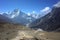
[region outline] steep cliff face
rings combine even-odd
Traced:
[[[32,23],[31,22],[31,26],[29,27],[34,28],[40,28],[46,31],[54,31],[58,29],[59,27],[60,29],[60,7],[53,7],[52,11],[43,17],[39,19],[38,19]]]

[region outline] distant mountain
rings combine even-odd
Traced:
[[[53,7],[52,11],[46,15],[41,18],[38,19],[30,24],[29,26],[34,29],[38,29],[39,28],[44,30],[45,31],[60,31],[59,28],[60,30],[60,7]]]
[[[5,16],[1,15],[0,16],[0,23],[12,23],[12,20]]]
[[[3,13],[3,15],[7,17],[12,20],[13,20],[13,23],[16,23],[26,25],[35,20],[37,19],[33,17],[28,15],[29,14],[27,14],[23,12],[18,9],[15,9],[11,12],[7,13]]]

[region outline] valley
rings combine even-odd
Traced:
[[[22,25],[15,24],[3,23],[5,24],[0,24],[0,40],[60,40],[59,36],[60,38],[60,32],[48,32],[35,30],[25,27]]]

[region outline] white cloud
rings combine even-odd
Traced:
[[[34,11],[32,11],[32,13],[37,13]]]
[[[46,12],[50,11],[50,7],[46,7],[43,9],[39,11],[41,12],[45,12],[48,11]]]
[[[27,15],[37,19],[38,17],[38,13],[37,15],[35,11],[31,12],[33,13],[27,13]],[[29,17],[28,19],[30,19]]]
[[[45,7],[44,9],[40,10],[41,16],[43,16],[47,14],[51,11],[51,8],[49,7]]]
[[[26,14],[29,16],[31,16],[31,14],[29,13]]]
[[[60,0],[57,4],[53,5],[55,7],[60,7]]]

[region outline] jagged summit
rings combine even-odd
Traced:
[[[13,9],[15,10],[5,13],[1,14],[4,16],[5,16],[13,21],[13,23],[16,23],[25,25],[35,20],[35,18],[31,16],[30,16],[27,14],[18,9]],[[7,20],[7,19],[6,18],[6,20]]]
[[[10,18],[14,18],[19,15],[20,11],[19,9],[14,9],[10,14]]]

